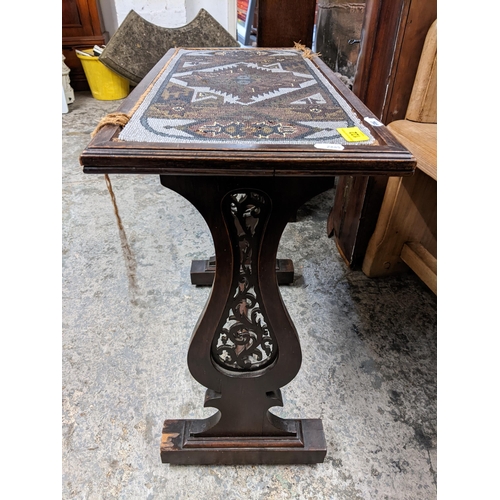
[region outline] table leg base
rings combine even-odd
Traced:
[[[199,286],[211,286],[213,283],[215,271],[215,256],[207,260],[193,260],[190,273],[191,277],[191,284]],[[293,283],[294,275],[294,268],[292,260],[288,259],[276,259],[276,270],[278,282],[279,285],[285,285]]]
[[[305,464],[322,463],[326,454],[326,443],[321,419],[288,420],[294,422],[298,431],[296,436],[276,437],[270,436],[248,437],[197,437],[191,435],[190,430],[193,425],[196,429],[198,421],[194,420],[165,420],[161,443],[161,459],[163,463],[187,465],[278,464]]]

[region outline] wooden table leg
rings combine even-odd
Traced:
[[[272,406],[283,406],[280,389],[298,374],[302,358],[298,335],[281,298],[276,277],[276,254],[281,235],[292,213],[311,197],[332,187],[334,178],[204,177],[202,190],[196,177],[160,176],[162,184],[185,197],[198,209],[210,228],[214,242],[216,257],[216,267],[211,295],[192,336],[188,352],[188,366],[193,377],[207,388],[204,405],[218,410],[213,416],[202,420],[167,420],[164,424],[161,447],[161,462],[181,464],[273,464],[322,462],[327,452],[321,419],[282,419],[268,411]]]
[[[211,256],[209,259],[201,260],[193,260],[192,262],[190,274],[192,284],[198,286],[211,286],[213,283],[215,272],[215,256]],[[277,275],[278,285],[284,285],[293,283],[294,277],[294,267],[291,259],[276,259],[276,266],[275,270]]]

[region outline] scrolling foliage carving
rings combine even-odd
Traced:
[[[277,353],[277,345],[274,336],[270,330],[260,306],[260,293],[257,275],[257,258],[261,235],[271,210],[271,201],[265,193],[253,191],[241,190],[228,194],[223,201],[222,210],[233,246],[235,263],[232,289],[234,293],[226,307],[225,314],[215,336],[212,347],[212,356],[216,363],[226,369],[237,371],[251,371],[264,368],[273,362]]]

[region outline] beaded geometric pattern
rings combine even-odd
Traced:
[[[309,59],[304,58],[301,51],[293,49],[233,49],[199,50],[180,49],[170,61],[119,135],[119,140],[160,143],[303,144],[332,143],[348,144],[336,129],[356,126],[370,138],[363,145],[375,141],[369,131],[356,116],[346,102]]]

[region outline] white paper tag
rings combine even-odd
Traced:
[[[344,149],[344,146],[340,144],[325,144],[317,143],[319,144],[315,144],[314,147],[320,149],[333,150],[337,150],[339,151]]]
[[[370,124],[371,125],[376,127],[381,126],[383,126],[383,123],[382,123],[378,120],[376,118],[370,117],[364,117],[364,120]]]

